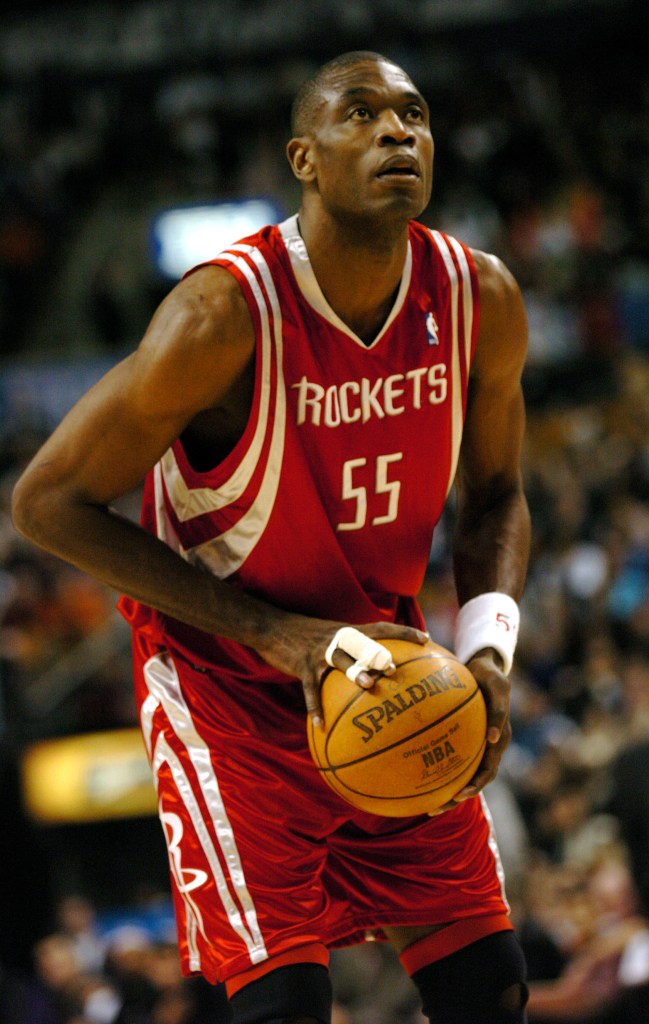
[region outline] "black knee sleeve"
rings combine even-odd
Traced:
[[[504,931],[489,935],[454,953],[424,967],[413,974],[413,980],[420,992],[424,1012],[433,1024],[524,1024],[526,1017],[524,1009],[527,999],[525,958],[513,931]]]
[[[332,1008],[332,988],[328,970],[322,965],[311,963],[302,963],[279,967],[242,988],[232,996],[230,1001],[233,1014],[233,1024],[280,1024],[293,1021],[312,1021],[318,1024],[330,1024]]]

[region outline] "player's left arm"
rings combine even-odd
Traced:
[[[505,594],[518,603],[523,591],[530,546],[530,516],[523,488],[521,462],[525,417],[521,380],[527,347],[527,321],[521,293],[515,280],[498,258],[474,251],[480,291],[480,329],[470,375],[467,413],[456,479],[457,513],[453,544],[454,569],[459,606],[482,594]],[[473,795],[493,778],[512,733],[509,721],[509,681],[503,670],[503,659],[496,649],[487,646],[472,656],[469,665],[486,698],[488,718],[487,751],[480,767],[465,795]]]

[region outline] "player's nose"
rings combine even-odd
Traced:
[[[414,131],[409,127],[393,109],[386,109],[379,119],[377,138],[378,145],[388,145],[393,144],[404,145],[413,144],[415,139]]]

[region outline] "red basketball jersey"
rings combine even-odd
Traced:
[[[194,471],[179,440],[169,449],[145,481],[142,524],[188,560],[281,608],[356,624],[380,620],[423,624],[415,599],[427,568],[433,532],[454,479],[465,413],[468,377],[478,329],[478,281],[470,251],[456,240],[412,222],[401,283],[392,310],[376,338],[366,345],[332,311],[317,282],[295,216],[231,246],[212,262],[228,269],[239,283],[250,308],[256,331],[256,365],[253,403],[245,433],[228,457],[206,473]],[[284,679],[247,648],[197,631],[125,598],[121,609],[134,625],[191,658],[253,680]]]

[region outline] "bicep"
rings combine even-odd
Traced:
[[[458,468],[458,488],[474,494],[489,494],[518,487],[520,480],[520,464],[525,418],[523,395],[520,387],[508,393],[477,384],[472,390],[462,443]]]

